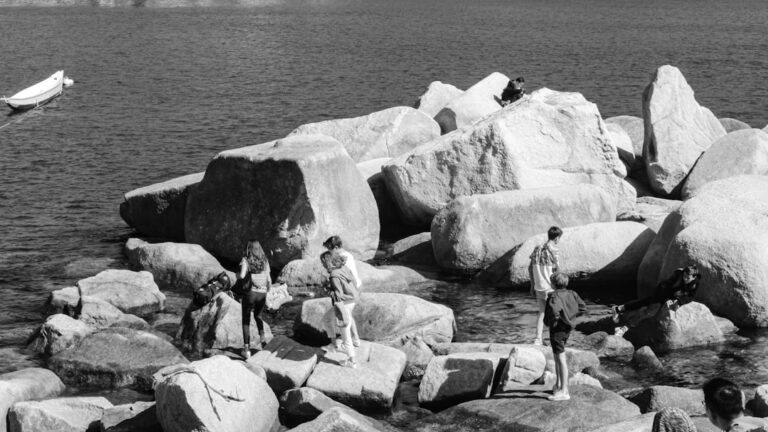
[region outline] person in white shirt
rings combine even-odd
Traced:
[[[542,345],[542,337],[544,325],[544,313],[548,295],[554,291],[551,285],[550,277],[558,270],[559,266],[557,250],[556,245],[562,237],[563,230],[556,226],[551,226],[548,231],[548,241],[542,245],[536,247],[530,256],[529,273],[531,288],[531,294],[534,295],[537,301],[538,311],[535,344]]]
[[[360,278],[356,267],[355,260],[351,253],[343,249],[343,242],[337,234],[328,238],[323,244],[324,247],[330,251],[334,251],[346,260],[344,266],[348,268],[352,273],[357,290],[360,292],[362,288],[362,282]],[[353,341],[353,345],[356,347],[360,346],[360,339],[356,325],[355,320],[352,318],[351,327],[351,333]],[[352,316],[352,311],[356,303],[353,302],[345,304],[349,311],[350,316]],[[337,348],[341,345],[341,336],[337,330],[335,344]]]

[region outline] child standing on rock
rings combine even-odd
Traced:
[[[530,256],[529,271],[529,276],[531,283],[531,294],[535,296],[537,301],[538,311],[535,345],[541,345],[544,325],[544,315],[545,307],[548,295],[553,291],[551,286],[550,279],[553,274],[557,271],[559,266],[558,253],[556,246],[563,234],[563,230],[556,226],[551,226],[548,231],[548,241],[542,245],[536,247]]]
[[[544,320],[550,330],[550,343],[552,348],[556,370],[556,382],[549,400],[558,401],[570,400],[568,388],[568,370],[565,351],[565,345],[575,324],[574,319],[586,312],[586,306],[584,302],[576,292],[568,289],[569,277],[563,273],[554,273],[551,278],[552,285],[555,290],[547,297]]]
[[[353,340],[351,330],[354,325],[354,320],[351,305],[353,306],[357,299],[358,295],[353,276],[350,270],[344,265],[346,260],[335,251],[326,251],[321,255],[320,259],[323,265],[330,275],[330,283],[329,294],[331,299],[337,326],[343,341],[342,348],[346,351],[348,358],[343,366],[354,368],[358,365],[355,360],[355,344]]]

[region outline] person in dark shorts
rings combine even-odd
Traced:
[[[510,80],[507,85],[503,90],[501,96],[501,100],[500,104],[504,107],[522,98],[525,93],[524,85],[525,81],[523,77],[519,77],[514,80]]]
[[[242,319],[243,345],[242,356],[246,359],[250,358],[250,330],[251,314],[256,321],[260,339],[260,345],[262,349],[266,343],[264,337],[264,325],[260,315],[265,305],[267,293],[271,287],[270,267],[266,255],[258,241],[250,240],[246,246],[244,256],[241,261],[238,276],[240,291],[242,310]]]
[[[704,401],[707,416],[711,423],[723,431],[734,432],[768,432],[768,424],[764,418],[746,416],[744,412],[744,396],[738,385],[731,381],[717,376],[703,385]]]
[[[556,382],[549,400],[558,401],[569,400],[568,383],[568,370],[565,352],[565,345],[575,324],[574,319],[586,312],[586,304],[575,291],[568,289],[569,279],[565,273],[555,272],[551,277],[551,284],[555,291],[548,295],[545,311],[545,324],[550,328],[550,342],[555,362],[556,372]]]

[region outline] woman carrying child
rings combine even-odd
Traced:
[[[330,275],[329,295],[331,299],[336,319],[336,323],[342,337],[342,347],[349,357],[342,365],[354,369],[357,365],[355,358],[355,346],[351,331],[354,321],[352,314],[353,307],[358,297],[358,292],[353,274],[345,265],[346,259],[335,251],[326,251],[320,257],[321,262]]]

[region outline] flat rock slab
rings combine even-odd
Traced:
[[[570,401],[552,402],[547,399],[548,393],[534,392],[511,392],[495,395],[492,399],[470,401],[448,409],[440,413],[423,419],[411,425],[411,430],[419,432],[438,432],[445,431],[456,432],[497,431],[574,431],[588,431],[604,425],[618,422],[641,414],[638,407],[615,393],[589,386],[575,386],[570,389],[571,397]]]
[[[188,362],[178,349],[165,339],[153,333],[125,328],[108,328],[92,334],[87,337],[78,345],[57,354],[49,359],[48,366],[61,377],[66,383],[93,386],[104,388],[114,388],[133,385],[145,389],[151,389],[152,376],[156,371],[165,366]]]
[[[14,403],[27,400],[51,398],[57,396],[65,390],[65,385],[55,373],[47,369],[39,368],[29,368],[0,375],[0,419],[5,419],[9,410]],[[0,432],[7,432],[7,422],[4,420],[0,422]]]
[[[334,407],[347,408],[347,406],[335,401],[319,391],[308,387],[303,387],[289,390],[283,393],[280,398],[280,407],[282,415],[283,423],[289,427],[293,427],[306,422],[312,421],[324,412]]]
[[[360,347],[356,347],[356,354],[357,368],[348,368],[340,365],[347,357],[346,353],[332,351],[327,353],[320,361],[307,381],[306,386],[320,391],[335,400],[356,409],[373,410],[388,410],[392,405],[397,387],[406,364],[406,355],[399,350],[378,344],[362,341]]]
[[[314,420],[303,424],[290,430],[290,432],[316,432],[320,431],[329,432],[393,432],[398,430],[394,427],[390,427],[384,423],[375,420],[348,408],[335,407],[326,411]]]
[[[287,337],[281,336],[275,338],[262,350],[252,356],[248,363],[260,366],[265,370],[268,383],[277,396],[288,390],[300,387],[305,383],[316,366],[318,359],[324,352],[320,349],[303,345]]]
[[[419,387],[418,399],[421,406],[432,408],[439,408],[446,407],[470,400],[488,398],[491,394],[496,374],[503,356],[491,353],[459,353],[434,357],[427,367]]]
[[[158,421],[156,411],[156,403],[152,401],[146,402],[141,401],[133,403],[115,406],[105,410],[99,424],[99,432],[132,432],[136,431],[147,432],[162,432],[162,429]]]
[[[91,424],[101,419],[105,410],[113,406],[108,400],[102,397],[74,397],[70,398],[51,399],[43,401],[28,401],[15,403],[8,416],[9,430],[12,432],[82,432],[88,430]]]

